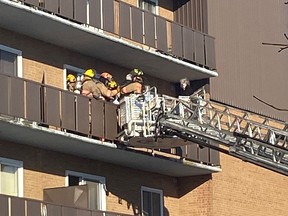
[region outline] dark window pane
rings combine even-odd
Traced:
[[[79,185],[79,181],[80,181],[79,177],[75,176],[73,176],[69,175],[68,178],[69,184],[68,182],[69,186],[75,186]]]
[[[6,51],[0,50],[0,72],[1,74],[12,75],[16,76],[17,74],[17,55]]]

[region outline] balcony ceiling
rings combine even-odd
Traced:
[[[26,6],[22,4],[4,0],[0,0],[0,27],[26,35],[43,41],[76,51],[80,53],[100,59],[109,63],[120,65],[127,68],[132,68],[137,67],[142,69],[148,74],[158,78],[173,82],[178,82],[180,78],[186,77],[191,80],[195,80],[218,76],[217,72],[208,70],[154,51],[146,51],[139,47],[124,41],[122,39],[104,34],[100,31],[77,24],[48,13],[32,8]]]
[[[176,177],[203,175],[221,171],[220,167],[214,167],[194,162],[173,158],[163,156],[129,148],[118,148],[115,144],[111,143],[103,142],[85,137],[81,137],[73,134],[47,128],[40,127],[29,124],[25,124],[17,122],[11,122],[0,120],[0,140],[8,141],[22,145],[28,145],[40,148],[64,153],[109,163],[131,168],[166,175]]]

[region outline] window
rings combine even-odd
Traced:
[[[155,189],[151,188],[143,187],[142,185],[141,190],[141,198],[142,212],[142,216],[163,216],[163,194],[162,190]]]
[[[22,52],[18,50],[2,45],[0,45],[0,74],[2,74],[16,76],[22,77]]]
[[[4,194],[8,195],[17,196],[23,197],[23,162],[4,158],[0,158],[0,194]]]
[[[86,71],[83,69],[79,68],[69,65],[65,64],[64,67],[64,74],[63,72],[64,78],[63,77],[64,83],[64,89],[67,90],[66,79],[68,74],[72,74],[76,77],[80,74],[82,74]]]
[[[66,174],[66,186],[86,185],[88,186],[89,202],[89,208],[95,210],[100,210],[105,211],[106,209],[106,203],[105,182],[105,178],[103,177],[88,174],[71,171],[67,171]]]
[[[157,8],[158,4],[158,0],[139,0],[138,3],[139,8],[143,9],[144,10],[150,11],[152,13],[156,14],[158,13]]]

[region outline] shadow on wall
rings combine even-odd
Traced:
[[[178,178],[179,195],[178,199],[179,198],[183,196],[192,191],[203,184],[210,180],[212,180],[212,175],[210,174],[208,175],[197,176],[189,177],[184,177]]]

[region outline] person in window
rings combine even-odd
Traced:
[[[73,74],[69,74],[66,79],[67,86],[67,90],[71,92],[74,92],[75,90],[76,83],[76,79],[74,75]]]
[[[128,95],[132,93],[136,94],[140,94],[142,93],[143,81],[143,77],[144,73],[142,70],[135,68],[126,75],[126,82],[122,85],[121,90],[121,94],[124,95]]]
[[[179,96],[189,96],[193,94],[193,90],[190,84],[190,81],[186,78],[182,78],[181,80],[180,78],[180,83]]]

